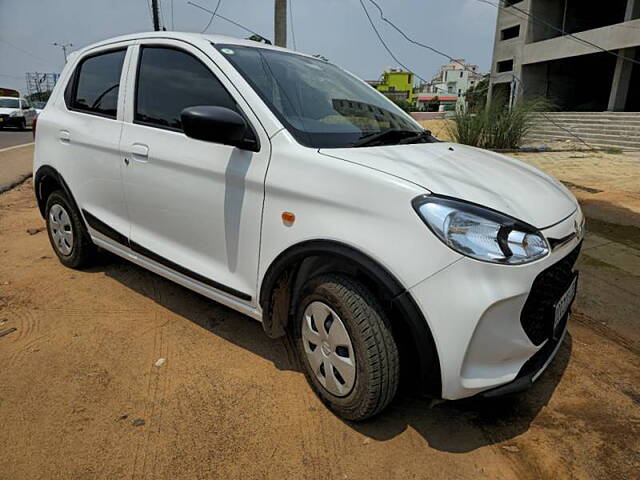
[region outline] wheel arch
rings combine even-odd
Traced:
[[[439,357],[433,336],[426,320],[410,293],[386,268],[358,249],[339,242],[327,240],[310,240],[291,246],[281,253],[269,266],[262,280],[258,298],[263,312],[263,326],[268,336],[276,338],[285,334],[302,286],[306,280],[322,273],[341,273],[349,275],[364,283],[378,298],[392,324],[394,336],[401,350],[401,374],[403,378],[420,387],[420,392],[441,396],[441,375]]]
[[[50,194],[54,191],[59,190],[63,190],[75,208],[79,211],[78,206],[66,182],[60,173],[53,167],[49,165],[40,166],[34,176],[34,190],[39,209],[42,216],[44,219],[47,200]]]

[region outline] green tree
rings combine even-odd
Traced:
[[[393,102],[399,107],[406,112],[412,112],[414,109],[413,105],[408,101],[404,99],[392,99]]]

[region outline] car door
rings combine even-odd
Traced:
[[[215,63],[199,49],[183,42],[167,40],[154,40],[136,47],[135,66],[130,73],[132,85],[121,143],[121,149],[124,168],[124,192],[131,221],[130,240],[131,248],[137,253],[235,300],[254,305],[256,288],[264,183],[270,152],[270,142],[250,108]],[[184,108],[197,105],[210,105],[230,108],[244,116],[251,132],[260,147],[258,152],[243,150],[230,146],[188,138],[182,131],[180,113]]]
[[[36,114],[35,111],[27,100],[22,100],[22,105],[23,113],[25,120],[25,124],[28,126],[32,126],[34,118]]]
[[[122,187],[121,164],[119,146],[122,124],[122,83],[126,80],[127,44],[117,44],[88,52],[79,58],[65,87],[64,95],[58,98],[56,108],[51,108],[44,114],[55,140],[47,144],[47,158],[55,160],[54,166],[64,178],[84,216],[92,236],[110,241],[126,241],[129,225]]]

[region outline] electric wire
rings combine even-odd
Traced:
[[[464,70],[471,71],[466,66],[451,56],[435,48],[412,39],[407,35],[398,27],[386,18],[383,11],[375,0],[367,0],[377,8],[383,20],[390,25],[404,37],[408,41],[413,44],[423,47],[447,58],[451,61],[462,65]],[[386,50],[395,61],[406,70],[413,71],[400,62],[387,45],[372,20],[364,4],[363,0],[359,0],[371,25],[378,38]],[[597,150],[592,146],[576,133],[559,124],[544,112],[538,112],[548,121],[577,139],[591,150]],[[524,93],[524,82],[514,74],[512,74],[515,81],[519,82]],[[484,89],[473,93],[478,94],[490,90],[490,85]],[[419,78],[428,83],[426,80],[417,74],[414,74]],[[443,90],[436,87],[436,89]],[[467,96],[466,93],[462,95]],[[489,75],[489,79],[492,77]]]
[[[640,64],[640,61],[617,53],[611,50],[609,50],[594,43],[574,35],[536,16],[525,10],[521,9],[515,5],[510,5],[509,7],[505,7],[487,0],[476,0],[476,1],[487,4],[496,8],[504,10],[506,8],[512,9],[525,15],[535,21],[555,30],[565,36],[574,40],[595,48],[605,53],[612,55],[616,57],[636,64]]]
[[[205,33],[208,30],[212,23],[220,6],[221,2],[221,0],[218,0],[217,4],[213,12],[211,12],[211,16],[209,21],[202,31],[201,32],[201,33]]]
[[[215,13],[215,16],[232,24],[252,34],[265,38],[264,36],[249,28],[243,25],[238,22],[233,20],[218,13]],[[186,3],[207,12],[213,14],[214,12],[193,2],[189,0]]]

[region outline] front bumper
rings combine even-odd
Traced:
[[[21,125],[21,121],[24,117],[10,117],[9,115],[3,114],[4,115],[0,115],[0,128],[3,127],[17,127]]]
[[[530,388],[533,384],[549,365],[555,357],[563,342],[567,332],[568,321],[571,315],[567,314],[558,327],[558,335],[552,338],[525,363],[514,380],[506,384],[479,393],[478,396],[485,398],[490,398],[522,392]]]
[[[442,398],[453,400],[468,397],[484,392],[488,395],[520,391],[531,385],[553,357],[566,330],[566,318],[554,329],[550,306],[561,297],[573,277],[573,266],[578,255],[582,237],[577,235],[553,249],[547,257],[533,263],[516,266],[507,266],[481,262],[465,257],[410,289],[411,294],[424,314],[433,335],[441,366]],[[548,238],[564,238],[582,223],[582,213],[578,209],[570,218],[542,232]]]

